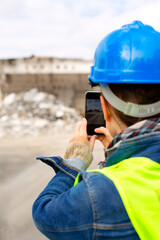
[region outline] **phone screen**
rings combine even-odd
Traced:
[[[86,92],[86,96],[85,113],[85,117],[87,120],[87,134],[90,135],[95,135],[94,129],[99,127],[104,126],[105,128],[105,122],[101,105],[100,98],[100,94],[102,93],[98,92],[90,91],[91,92]]]

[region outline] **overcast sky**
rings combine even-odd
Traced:
[[[140,20],[146,24],[152,25],[156,30],[160,31],[160,0],[76,0],[0,0],[0,58],[7,58],[28,57],[32,55],[40,56],[63,57],[75,58],[92,59],[94,55],[95,48],[100,40],[111,31],[135,20]]]

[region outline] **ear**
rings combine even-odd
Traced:
[[[104,118],[106,121],[110,121],[110,118],[111,114],[108,108],[107,103],[104,97],[101,95],[100,98],[103,112],[104,116]]]

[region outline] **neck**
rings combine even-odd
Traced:
[[[114,137],[119,134],[127,128],[129,127],[119,119],[114,112],[112,112],[110,122],[109,124],[111,128],[111,133],[112,137]]]

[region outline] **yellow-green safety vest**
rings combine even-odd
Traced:
[[[142,157],[136,157],[134,158],[126,159],[112,166],[101,169],[90,170],[89,172],[97,172],[103,174],[112,180],[116,187],[120,195],[132,224],[134,227],[141,240],[160,240],[160,165],[150,159]],[[75,181],[74,186],[79,182],[79,174]]]

